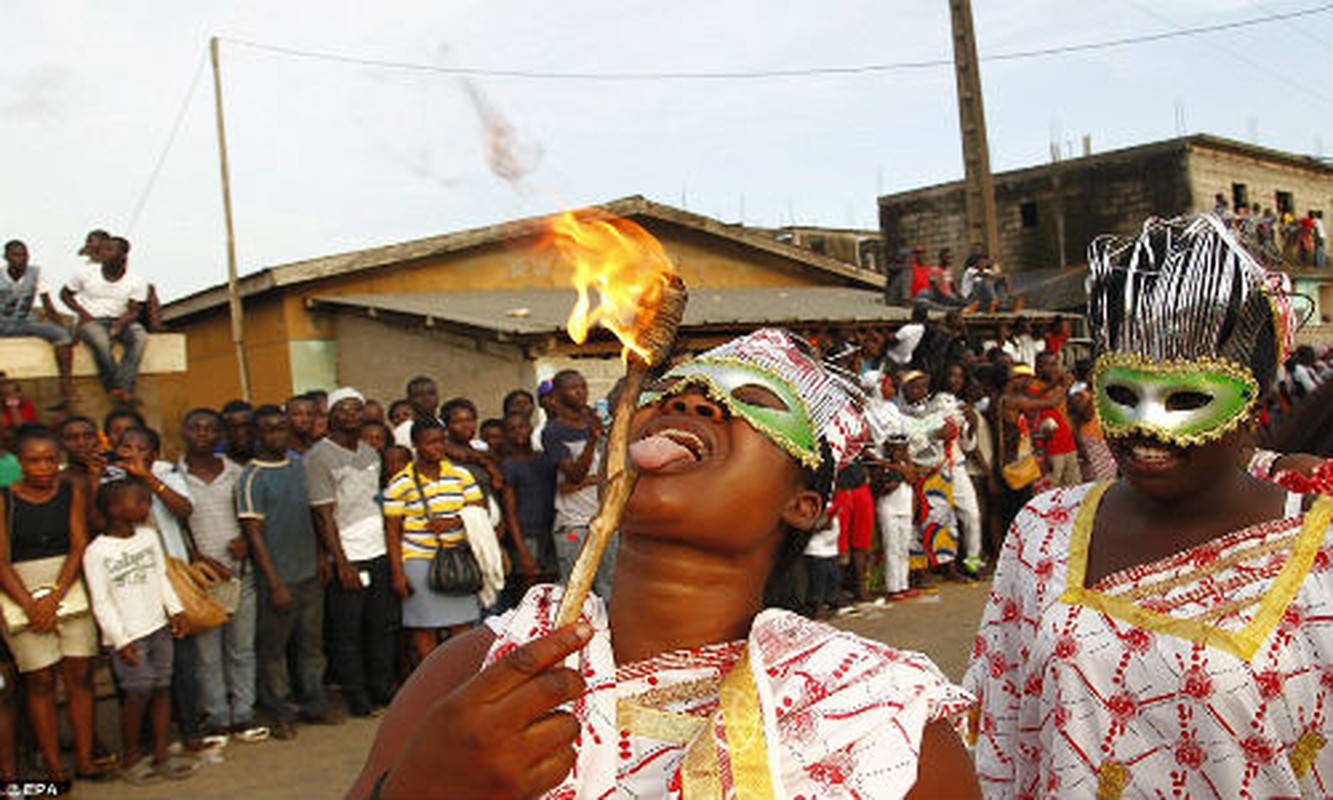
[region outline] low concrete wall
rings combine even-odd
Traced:
[[[20,379],[53,378],[58,376],[53,349],[45,340],[33,337],[0,338],[0,368],[8,377]],[[139,372],[144,375],[183,372],[187,371],[186,336],[180,333],[152,333]],[[77,376],[97,376],[96,368],[90,351],[83,344],[75,347],[73,373]]]
[[[90,353],[82,346],[76,347],[74,364],[75,388],[81,399],[71,408],[59,410],[51,409],[62,399],[52,347],[41,338],[0,338],[0,369],[10,378],[17,379],[26,397],[36,405],[40,421],[54,425],[69,414],[81,414],[98,421],[115,406],[101,388]],[[185,335],[178,333],[152,334],[143,362],[136,392],[140,404],[136,409],[163,438],[163,457],[174,458],[180,454],[180,423],[188,408],[186,388],[189,382]]]

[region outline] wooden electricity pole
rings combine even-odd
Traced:
[[[964,187],[968,245],[982,242],[991,261],[997,264],[1001,259],[993,183],[989,162],[987,137],[975,38],[970,0],[949,0],[953,38],[953,46],[962,144],[965,170]]]
[[[217,37],[210,37],[210,53],[214,83],[215,115],[220,160],[221,182],[225,221],[228,274],[228,294],[232,341],[234,345],[238,367],[241,396],[248,403],[251,399],[248,365],[243,342],[244,329],[242,305],[239,292],[235,252],[234,231],[226,141],[219,59],[219,45]]]

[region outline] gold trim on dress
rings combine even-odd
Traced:
[[[1090,489],[1080,503],[1070,540],[1065,589],[1060,596],[1060,602],[1082,606],[1129,622],[1141,628],[1216,647],[1249,662],[1280,620],[1307,576],[1333,516],[1333,497],[1321,496],[1305,514],[1305,518],[1284,566],[1260,601],[1260,607],[1242,630],[1231,632],[1192,618],[1179,618],[1146,609],[1124,598],[1084,587],[1091,534],[1098,507],[1110,483],[1099,483]]]
[[[768,750],[758,692],[750,666],[750,657],[748,649],[723,679],[719,688],[720,708],[708,720],[706,726],[689,746],[681,768],[682,795],[685,800],[716,800],[722,797],[722,784],[720,776],[721,752],[725,750],[730,769],[731,784],[736,800],[766,800],[775,796],[768,761]]]
[[[639,704],[631,699],[620,699],[617,703],[617,727],[631,733],[674,744],[686,744],[696,737],[709,721],[709,716],[694,716],[690,714],[664,711]]]

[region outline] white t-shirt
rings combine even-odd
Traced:
[[[893,490],[879,497],[877,503],[879,513],[894,517],[904,517],[910,521],[913,510],[913,490],[906,482],[900,482]]]
[[[911,362],[913,353],[924,335],[925,327],[923,323],[907,323],[895,333],[896,343],[887,352],[888,357],[900,365],[905,365]]]
[[[1315,392],[1321,382],[1318,376],[1312,368],[1302,364],[1296,364],[1292,371],[1292,378],[1305,392],[1310,393]]]
[[[1005,341],[992,340],[988,340],[983,343],[983,349],[988,352],[997,346],[1015,362],[1028,363],[1023,361],[1021,352],[1014,339],[1004,340]]]
[[[1015,339],[1017,350],[1016,360],[1030,366],[1035,366],[1036,354],[1046,351],[1044,340],[1037,339],[1027,334],[1019,334]]]
[[[97,537],[87,546],[83,558],[83,568],[94,614],[102,631],[103,642],[117,650],[160,629],[168,623],[168,615],[182,612],[184,608],[166,576],[166,561],[155,529],[141,524],[129,538],[105,534]]]
[[[840,523],[835,515],[831,515],[828,527],[815,532],[811,536],[803,553],[807,556],[823,558],[836,558],[838,554],[838,547],[840,532]]]
[[[115,282],[105,280],[100,265],[91,265],[80,269],[66,285],[86,311],[95,318],[115,318],[125,314],[130,300],[143,302],[147,299],[148,285],[138,274],[129,269]]]
[[[327,436],[315,444],[304,457],[310,506],[334,504],[333,515],[338,528],[339,539],[347,559],[352,562],[369,560],[385,555],[387,551],[382,512],[375,498],[379,490],[381,459],[374,449],[360,440],[355,451],[348,450]]]

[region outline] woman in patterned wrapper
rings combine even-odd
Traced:
[[[1240,457],[1244,436],[1293,339],[1293,318],[1283,286],[1259,266],[1214,216],[1149,221],[1135,240],[1100,239],[1092,244],[1089,316],[1098,353],[1094,374],[1094,403],[1122,476],[1119,481],[1056,489],[1032,500],[1017,517],[1005,543],[964,684],[980,698],[974,726],[978,775],[986,798],[1249,798],[1333,796],[1333,536],[1333,497],[1292,492],[1247,473]]]
[[[867,432],[854,389],[825,370],[803,342],[783,331],[768,329],[737,339],[674,368],[646,393],[632,424],[630,456],[640,475],[623,521],[611,604],[590,596],[576,625],[554,629],[559,587],[537,586],[516,609],[437,649],[396,697],[349,797],[740,798],[977,798],[973,769],[954,727],[972,702],[928,660],[782,611],[762,609],[765,582],[801,554],[837,471],[858,453]]]

